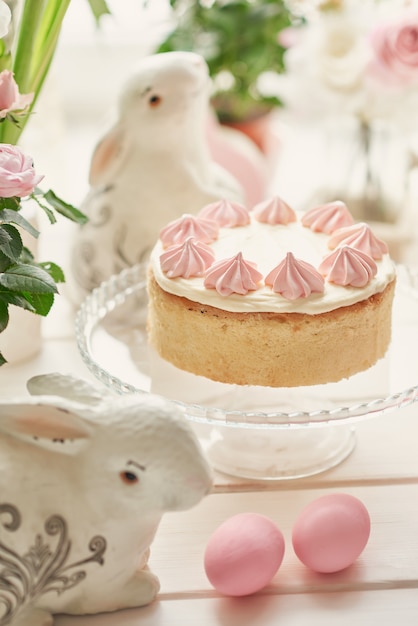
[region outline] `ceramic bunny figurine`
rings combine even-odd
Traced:
[[[89,222],[76,231],[70,270],[83,295],[113,274],[144,259],[156,241],[160,230],[166,223],[186,213],[196,213],[206,204],[222,197],[241,199],[243,195],[241,187],[232,175],[213,161],[209,151],[206,128],[209,108],[210,82],[207,65],[202,56],[189,52],[171,52],[147,56],[142,59],[121,90],[116,124],[97,145],[92,156],[89,179],[90,190],[81,208],[89,216]]]
[[[211,488],[211,473],[197,441],[179,409],[173,404],[153,395],[114,396],[73,378],[53,374],[33,378],[28,385],[32,396],[0,402],[0,624],[16,626],[48,626],[53,624],[53,614],[60,612],[74,614],[96,613],[144,605],[152,601],[159,589],[158,579],[147,568],[149,548],[163,512],[182,510],[194,506]]]

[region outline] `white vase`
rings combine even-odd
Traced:
[[[9,364],[16,364],[30,359],[37,355],[40,350],[42,342],[41,329],[41,317],[18,307],[11,306],[9,309],[9,323],[5,331],[0,334],[0,351]]]
[[[409,213],[409,185],[412,166],[410,147],[406,136],[395,127],[383,122],[363,123],[356,119],[335,120],[327,126],[323,133],[322,154],[317,156],[321,162],[321,174],[318,178],[313,198],[309,204],[340,200],[344,201],[355,219],[369,223],[377,234],[386,240],[389,245],[392,256],[397,260],[401,260],[403,248],[408,244],[412,236]]]

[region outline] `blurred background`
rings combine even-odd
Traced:
[[[44,171],[55,190],[77,205],[88,190],[88,170],[94,145],[110,125],[122,84],[139,57],[159,51],[182,49],[198,51],[207,60],[213,80],[213,107],[221,121],[250,135],[261,155],[250,154],[258,168],[265,166],[265,195],[276,193],[298,209],[338,198],[346,201],[357,219],[381,223],[385,238],[393,238],[407,250],[415,224],[416,201],[410,201],[416,185],[418,110],[418,6],[416,0],[288,0],[170,0],[107,0],[109,14],[102,15],[97,25],[86,0],[72,0],[65,17],[56,53],[35,113],[36,123],[31,122],[21,140],[36,157],[38,171]],[[245,130],[249,118],[253,130]]]

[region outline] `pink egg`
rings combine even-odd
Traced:
[[[218,527],[210,537],[205,550],[204,563],[206,574],[213,587],[223,594],[231,596],[242,596],[254,593],[265,587],[271,580],[282,563],[285,547],[283,536],[281,532],[272,520],[265,516],[253,513],[242,513],[229,518]]]
[[[339,493],[327,495],[319,498],[310,503],[302,510],[293,527],[292,540],[294,550],[298,558],[308,567],[316,572],[325,573],[337,572],[349,566],[357,559],[364,549],[368,541],[370,533],[370,519],[367,509],[360,500],[348,494]]]

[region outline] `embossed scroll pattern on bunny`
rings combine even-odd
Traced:
[[[45,532],[49,537],[57,539],[54,545],[41,534],[36,535],[27,552],[21,556],[0,541],[0,604],[3,605],[1,624],[12,624],[20,609],[28,600],[27,596],[34,598],[52,592],[60,594],[81,582],[87,576],[86,567],[88,563],[104,564],[104,554],[106,550],[106,541],[104,537],[97,535],[90,540],[88,547],[90,555],[76,562],[69,562],[71,555],[71,542],[68,535],[68,527],[65,519],[58,515],[52,515],[46,521],[44,525]],[[4,502],[0,507],[0,522],[7,531],[14,532],[20,529],[22,520],[20,511],[14,506]]]
[[[186,213],[197,213],[204,205],[224,197],[239,200],[244,196],[241,186],[233,176],[212,159],[207,138],[207,124],[209,112],[210,80],[207,65],[203,58],[195,53],[178,51],[147,56],[140,61],[121,90],[118,109],[118,118],[112,129],[100,140],[93,153],[89,177],[90,189],[81,207],[90,220],[75,232],[71,261],[71,288],[68,292],[71,298],[78,301],[103,281],[125,268],[145,260],[164,225]]]
[[[34,378],[27,384],[32,396],[0,401],[0,626],[51,626],[55,613],[92,614],[145,605],[154,599],[159,589],[159,579],[147,568],[150,548],[163,512],[183,510],[196,505],[211,489],[211,472],[197,440],[180,410],[175,405],[151,394],[118,396],[71,377],[53,374]]]

